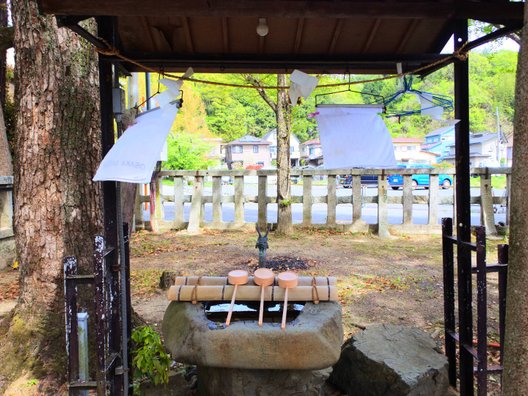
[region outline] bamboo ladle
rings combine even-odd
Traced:
[[[266,287],[272,285],[274,281],[274,273],[270,269],[264,268],[259,268],[254,273],[254,284],[261,286],[261,291],[260,304],[258,324],[261,327],[263,323],[264,297],[264,292]]]
[[[289,288],[297,287],[298,282],[298,275],[292,272],[288,271],[287,272],[283,272],[278,275],[278,280],[279,286],[285,289],[284,300],[283,312],[281,325],[281,329],[285,329],[286,325],[287,306],[288,300],[288,292]]]
[[[248,272],[243,270],[233,270],[228,273],[228,282],[234,286],[234,288],[226,322],[226,326],[229,326],[231,321],[232,313],[234,306],[236,295],[238,285],[242,285],[248,283]]]

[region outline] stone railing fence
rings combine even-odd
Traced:
[[[294,226],[309,226],[333,228],[345,231],[372,231],[386,237],[390,232],[401,233],[439,232],[439,205],[453,205],[455,198],[454,187],[441,193],[439,188],[430,188],[420,193],[412,187],[412,176],[416,174],[429,174],[431,186],[438,186],[440,173],[452,176],[454,185],[456,176],[453,169],[435,169],[377,169],[295,170],[290,173],[297,181],[297,192],[302,187],[302,194],[292,193],[291,205],[302,204],[302,222],[294,222]],[[255,220],[262,226],[272,221],[268,218],[268,205],[276,203],[275,188],[267,186],[276,182],[276,170],[247,171],[243,170],[221,171],[200,171],[163,171],[158,174],[155,190],[155,212],[151,221],[158,230],[187,228],[189,232],[197,232],[201,228],[230,229],[253,225],[254,221],[246,221],[245,204],[256,204],[257,216]],[[471,197],[471,204],[480,206],[480,223],[486,226],[488,235],[497,234],[495,214],[498,205],[506,215],[501,225],[508,225],[511,168],[475,168],[470,170],[473,177],[480,177],[480,187],[472,187],[472,192],[478,191],[478,195]],[[149,227],[143,219],[146,210],[139,206],[150,201],[150,196],[139,193],[136,207],[136,225]],[[315,204],[326,204],[326,220],[323,224],[312,222],[312,210]],[[492,196],[491,175],[505,175],[505,187],[498,196]],[[392,193],[386,178],[392,174],[401,174],[403,178],[403,191]],[[420,224],[413,223],[413,205],[427,205],[427,219]],[[337,221],[336,208],[342,204],[351,204],[351,221]],[[362,219],[362,210],[366,204],[376,208],[375,224],[367,224]],[[353,179],[351,188],[338,193],[339,187],[339,175],[351,175]],[[361,182],[361,175],[375,175],[378,179],[377,188],[365,188]],[[399,208],[402,221],[398,224],[389,224],[389,208],[393,211]],[[223,219],[223,205],[235,206],[230,220]],[[316,184],[327,194],[314,196],[313,188]],[[205,207],[212,204],[212,215],[206,222]],[[170,221],[164,213],[169,205],[173,206]],[[248,194],[244,191],[248,184],[253,184],[253,193]],[[448,215],[455,215],[453,207]]]
[[[0,176],[0,269],[7,265],[11,264],[14,258],[14,243],[13,220],[13,176]]]

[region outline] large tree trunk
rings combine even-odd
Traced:
[[[286,90],[278,90],[276,111],[277,127],[277,192],[278,214],[277,233],[287,235],[293,232],[292,222],[291,191],[290,170],[291,166],[290,159],[290,144],[291,122],[291,106],[288,100],[288,94]],[[286,75],[282,74],[277,74],[277,86],[286,86],[287,82]]]
[[[36,0],[16,0],[12,2],[15,31],[16,75],[16,97],[19,113],[16,129],[15,159],[15,237],[21,272],[21,295],[9,325],[8,340],[0,348],[2,356],[8,356],[0,370],[17,373],[21,368],[29,370],[31,377],[43,378],[41,389],[45,394],[56,394],[57,388],[53,386],[63,381],[66,373],[64,336],[63,257],[67,255],[77,255],[81,269],[92,272],[93,236],[101,231],[100,198],[98,188],[91,180],[100,159],[100,139],[97,58],[94,48],[67,29],[58,29],[53,17],[39,15]],[[91,30],[96,25],[86,26]]]
[[[505,352],[505,361],[503,379],[503,395],[508,396],[519,396],[528,395],[528,240],[527,236],[528,226],[528,174],[526,167],[528,163],[528,29],[526,25],[528,18],[528,8],[525,4],[524,23],[521,39],[521,48],[518,60],[515,103],[513,163],[512,170],[510,243],[507,301]]]

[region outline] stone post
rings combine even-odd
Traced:
[[[244,221],[244,176],[234,176],[234,191],[235,197],[234,195],[235,209],[234,218],[235,224],[239,226],[243,225]]]
[[[438,224],[438,204],[439,176],[431,174],[429,177],[430,178],[429,187],[429,194],[428,217],[428,224],[431,226]]]
[[[494,213],[493,208],[493,201],[491,181],[491,176],[487,167],[484,175],[481,175],[480,181],[481,207],[481,220],[486,229],[486,234],[489,236],[497,236],[497,231],[495,225]]]
[[[387,189],[387,181],[385,175],[379,175],[378,178],[378,236],[381,238],[386,238],[390,236],[388,225]]]
[[[152,223],[154,232],[158,232],[162,230],[163,226],[164,217],[164,213],[162,193],[162,177],[156,177],[155,182],[155,186],[154,217]]]
[[[361,221],[362,203],[362,196],[361,175],[352,175],[352,203],[353,207],[352,222],[353,225]]]
[[[201,216],[202,208],[203,179],[203,176],[195,176],[193,190],[193,194],[191,204],[191,208],[190,212],[188,228],[187,229],[190,234],[195,234],[200,232],[200,226],[202,215]]]
[[[265,230],[267,226],[267,175],[258,175],[258,224],[261,230]]]
[[[174,176],[174,206],[175,216],[173,224],[173,229],[182,229],[184,222],[184,180],[182,176]]]
[[[313,202],[312,189],[312,182],[313,178],[312,175],[304,175],[304,173],[302,177],[303,183],[303,226],[310,226],[312,222],[312,206]]]
[[[403,178],[403,225],[411,225],[412,223],[413,196],[412,181],[412,175],[404,175]]]
[[[336,175],[328,175],[327,180],[327,220],[326,224],[329,226],[336,226],[336,208],[337,204],[336,189]]]
[[[213,227],[220,227],[222,222],[222,207],[221,203],[222,195],[222,191],[221,176],[213,176],[212,204],[213,214]]]

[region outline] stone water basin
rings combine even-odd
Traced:
[[[234,321],[226,328],[222,322],[209,320],[206,314],[206,308],[203,303],[173,302],[168,306],[163,320],[162,329],[166,346],[176,361],[200,366],[232,369],[287,370],[317,370],[329,367],[336,363],[339,359],[343,337],[341,318],[341,305],[337,302],[304,303],[304,307],[294,310],[292,317],[288,322],[285,330],[281,330],[279,322],[265,322],[262,327],[258,326],[257,320],[243,319]]]

